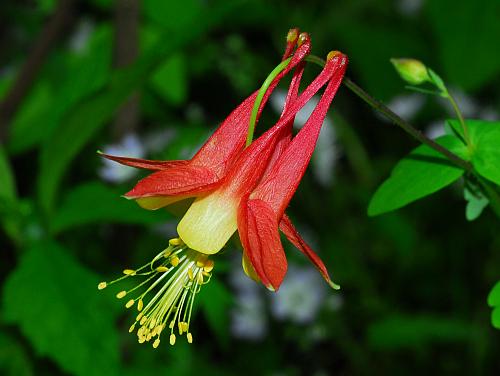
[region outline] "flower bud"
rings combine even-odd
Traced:
[[[428,74],[427,68],[421,61],[414,59],[405,58],[401,58],[397,59],[394,58],[390,60],[393,65],[402,79],[409,83],[413,85],[418,85],[431,80]]]

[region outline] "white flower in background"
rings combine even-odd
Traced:
[[[445,120],[438,120],[428,125],[424,132],[426,136],[432,139],[435,139],[442,136],[446,134],[444,126],[445,122]]]
[[[404,119],[410,119],[414,117],[422,107],[425,101],[425,97],[420,94],[412,93],[414,94],[402,95],[398,96],[394,98],[388,103],[388,107],[394,112]],[[388,119],[384,117],[385,121]]]
[[[324,186],[330,186],[332,182],[333,178],[334,169],[340,153],[338,145],[336,143],[336,138],[335,129],[330,118],[326,117],[323,124],[317,144],[315,152],[312,158],[312,167],[315,178]],[[315,107],[319,101],[318,97],[313,97],[297,114],[294,124],[295,128],[300,129],[305,123],[310,116]],[[270,103],[272,107],[277,113],[281,114],[286,98],[287,92],[281,89],[276,89],[270,97]]]
[[[82,19],[78,24],[75,30],[69,39],[68,46],[71,51],[78,53],[83,53],[87,47],[91,35],[95,28],[95,24],[91,20],[87,19]]]
[[[456,88],[453,88],[449,90],[451,94],[455,100],[464,118],[473,118],[480,111],[480,107],[475,99],[464,92]],[[441,102],[446,109],[448,113],[452,117],[456,117],[455,111],[449,100],[445,98],[440,98]]]
[[[149,152],[156,153],[162,152],[168,144],[170,144],[176,137],[176,133],[177,133],[175,129],[167,126],[162,126],[163,130],[153,132],[144,136],[143,141],[143,148]]]
[[[396,6],[397,8],[401,14],[408,16],[412,16],[417,15],[420,11],[422,7],[423,3],[423,0],[398,0]]]
[[[287,319],[300,324],[304,324],[312,322],[315,318],[326,296],[326,285],[321,277],[314,268],[306,267],[300,267],[293,265],[289,265],[288,271],[284,281],[279,290],[271,296],[271,311],[274,316],[281,320]]]
[[[258,340],[264,337],[267,331],[267,318],[265,312],[265,303],[261,291],[260,286],[246,276],[240,267],[231,268],[230,281],[236,293],[235,305],[231,312],[231,332],[234,337],[249,340]],[[241,263],[240,257],[236,257],[233,262],[236,263]]]
[[[141,142],[137,136],[133,134],[128,134],[118,143],[105,146],[102,151],[106,154],[115,155],[127,155],[128,157],[139,158],[143,158],[145,154],[144,148]],[[131,178],[136,175],[138,170],[120,164],[107,159],[102,158],[103,165],[98,172],[100,177],[104,180],[113,183],[121,183]]]

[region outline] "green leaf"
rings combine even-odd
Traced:
[[[38,180],[38,196],[42,208],[50,215],[53,209],[55,199],[60,182],[69,165],[78,153],[103,125],[110,121],[116,109],[136,90],[140,87],[154,70],[168,57],[173,53],[205,32],[218,21],[228,14],[228,10],[234,8],[235,2],[230,3],[220,2],[220,5],[212,8],[210,13],[193,24],[186,25],[185,29],[174,34],[168,33],[163,36],[160,42],[143,54],[135,64],[130,67],[116,71],[112,76],[108,84],[104,89],[73,108],[62,120],[50,135],[43,146],[40,159],[40,172]]]
[[[484,209],[489,203],[489,199],[485,196],[483,194],[478,187],[473,186],[469,187],[466,185],[464,189],[464,197],[467,202],[466,209],[466,220],[472,221],[478,218]],[[469,185],[471,184],[469,181]]]
[[[33,369],[29,358],[19,340],[13,338],[5,333],[0,333],[0,372],[5,375],[26,376],[34,375]]]
[[[471,340],[474,331],[468,323],[447,317],[441,317],[433,315],[395,315],[374,323],[368,328],[368,340],[373,347],[380,349],[388,349],[411,348],[425,346],[435,343],[448,343],[460,341],[466,343]]]
[[[5,231],[14,241],[19,242],[21,229],[20,231],[19,223],[15,215],[19,209],[19,206],[13,173],[8,158],[2,145],[0,145],[0,215],[0,221],[2,226]]]
[[[13,173],[8,158],[2,145],[0,145],[0,182],[1,180],[0,189],[0,200],[6,200],[11,201],[15,200],[16,196],[16,191]]]
[[[181,104],[186,101],[187,93],[187,87],[186,62],[182,54],[175,54],[164,62],[154,73],[151,79],[151,85],[154,90],[161,95],[164,100],[172,104],[177,105]]]
[[[183,30],[197,22],[200,22],[204,16],[203,11],[203,2],[199,0],[168,1],[160,0],[144,0],[143,7],[146,16],[160,26],[171,31]]]
[[[500,185],[500,122],[496,121],[470,120],[466,120],[466,124],[469,131],[470,138],[473,148],[472,158],[471,161],[475,169],[479,174],[495,183],[495,184]]]
[[[496,307],[493,311],[491,317],[492,324],[496,329],[500,329],[500,307]]]
[[[99,182],[90,182],[75,188],[64,198],[60,207],[51,222],[51,228],[54,233],[58,233],[69,229],[73,227],[99,222],[146,224],[162,222],[170,218],[169,214],[164,210],[152,211],[144,210],[135,203],[120,197],[120,193],[110,188]]]
[[[371,199],[368,209],[368,215],[373,216],[397,209],[421,198],[431,194],[447,186],[455,181],[463,175],[464,171],[454,165],[438,152],[425,145],[421,145],[415,149],[398,163],[393,170],[390,177],[380,186]],[[445,147],[462,158],[467,159],[467,152],[466,148],[460,140],[452,136],[442,136],[435,141]]]
[[[487,300],[489,306],[491,307],[500,306],[500,281],[498,281],[492,289],[489,294]]]
[[[40,143],[50,135],[70,108],[85,98],[103,87],[110,74],[112,43],[112,32],[109,26],[101,26],[94,31],[85,49],[77,54],[71,52],[67,52],[61,55],[62,67],[54,76],[45,77],[39,82],[22,106],[21,110],[16,114],[11,128],[8,147],[11,153],[20,153]],[[43,126],[40,125],[41,119],[43,119]]]
[[[18,324],[22,332],[41,356],[48,356],[55,360],[65,372],[80,375],[118,375],[118,339],[114,327],[114,319],[109,308],[103,304],[105,300],[98,295],[96,284],[98,278],[82,266],[71,256],[69,251],[54,243],[40,243],[24,252],[16,269],[8,278],[4,288],[3,301],[4,318],[9,323]]]
[[[40,141],[47,132],[47,127],[45,120],[49,111],[54,103],[53,96],[54,94],[50,85],[45,79],[37,84],[23,102],[20,108],[16,113],[12,121],[9,131],[8,147],[10,152],[14,153],[18,153],[23,151]],[[40,124],[40,119],[44,119],[44,125]]]
[[[500,24],[497,19],[500,12],[500,2],[496,0],[471,0],[465,1],[441,0],[439,1],[427,1],[425,4],[431,27],[434,29],[434,35],[437,41],[437,49],[444,68],[445,75],[449,81],[461,85],[464,90],[477,89],[494,78],[500,70],[500,55],[498,51],[498,44],[500,33]]]

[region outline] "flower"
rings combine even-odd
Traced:
[[[131,290],[120,292],[117,297],[122,298],[152,281],[146,291],[126,303],[127,308],[136,305],[140,312],[130,331],[139,323],[138,337],[140,343],[156,338],[152,346],[158,347],[161,332],[168,326],[170,330],[170,344],[176,343],[175,328],[191,342],[190,319],[194,299],[200,288],[209,281],[214,264],[210,256],[219,252],[237,231],[244,249],[243,266],[248,275],[259,280],[271,290],[277,290],[286,272],[286,260],[280,240],[278,226],[296,247],[306,254],[329,283],[334,286],[323,263],[297,233],[284,211],[297,187],[310,159],[326,113],[343,77],[347,62],[346,56],[338,52],[329,53],[324,69],[299,96],[298,91],[305,64],[304,60],[310,51],[310,39],[306,33],[298,34],[298,29],[292,29],[287,38],[287,45],[283,59],[291,58],[285,69],[274,79],[259,108],[259,114],[270,94],[284,75],[294,69],[284,110],[278,122],[246,148],[245,143],[249,121],[257,92],[252,95],[231,113],[192,159],[185,161],[158,161],[103,155],[107,158],[126,165],[156,171],[137,183],[124,197],[136,200],[141,207],[154,210],[189,198],[194,199],[177,226],[179,237],[171,240],[169,246],[146,265],[136,270],[124,270],[125,276],[147,276],[146,280]],[[292,123],[297,112],[326,84],[324,93],[308,121],[297,135],[292,138]],[[155,291],[154,297],[145,305],[144,298]],[[103,288],[109,285],[103,282],[98,287]]]
[[[304,267],[300,267],[296,265],[290,265],[289,272],[287,278],[284,282],[282,287],[271,302],[271,312],[277,318],[282,320],[287,319],[299,324],[306,324],[312,322],[316,316],[324,300],[326,290],[321,282],[321,278],[310,268]]]

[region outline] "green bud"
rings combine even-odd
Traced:
[[[396,59],[394,58],[390,60],[393,65],[402,79],[409,83],[413,85],[417,85],[421,84],[425,82],[430,82],[431,80],[428,74],[427,68],[421,61],[414,59],[406,58],[402,58]]]

